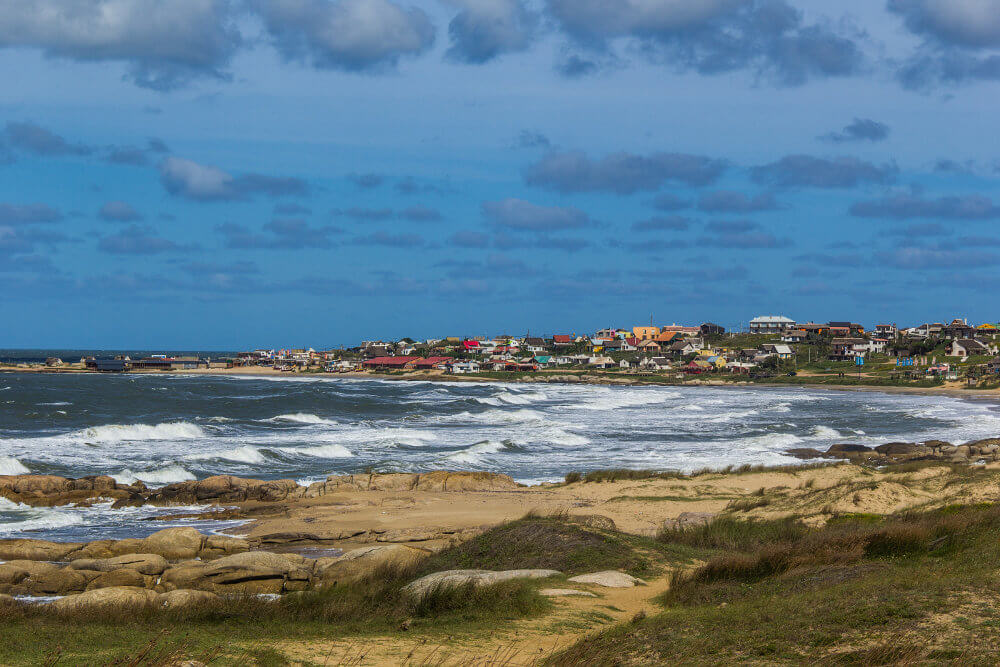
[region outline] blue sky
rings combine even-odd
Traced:
[[[793,0],[195,0],[0,0],[0,211],[0,347],[117,347],[230,349],[257,346],[330,346],[374,338],[590,331],[603,326],[714,320],[730,327],[767,312],[805,319],[914,322],[955,317],[997,321],[994,291],[1000,264],[1000,160],[995,113],[1000,83],[1000,0],[848,0],[834,4]]]

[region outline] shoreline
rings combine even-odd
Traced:
[[[398,381],[403,382],[424,382],[498,384],[585,384],[601,386],[657,386],[677,388],[702,387],[740,389],[749,387],[758,388],[796,388],[851,392],[877,392],[889,394],[939,395],[978,400],[994,400],[1000,402],[1000,388],[988,389],[965,389],[961,384],[937,387],[913,387],[890,385],[847,385],[801,382],[774,383],[743,380],[736,382],[714,381],[669,382],[665,376],[659,381],[627,376],[618,377],[602,375],[593,375],[586,371],[566,371],[560,374],[534,374],[511,378],[499,378],[467,375],[457,376],[434,371],[416,371],[401,375],[391,375],[363,372],[323,373],[277,371],[263,367],[246,367],[221,369],[192,369],[180,371],[141,370],[112,374],[120,375],[247,377],[304,379],[308,378]],[[85,369],[75,368],[32,368],[0,367],[0,374],[108,375]]]

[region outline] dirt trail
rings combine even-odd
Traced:
[[[274,647],[290,660],[325,665],[434,665],[445,667],[474,665],[478,667],[519,667],[538,664],[552,653],[568,647],[585,635],[630,619],[640,612],[654,614],[659,607],[651,600],[669,588],[669,571],[657,579],[648,581],[648,585],[624,589],[615,589],[567,583],[554,583],[553,587],[579,589],[595,593],[598,597],[556,597],[552,612],[541,617],[513,622],[488,634],[471,636],[409,635],[402,631],[393,635],[349,638],[331,641],[325,640],[301,641],[279,644]]]

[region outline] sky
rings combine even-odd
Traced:
[[[964,317],[975,323],[1000,320],[995,291],[1000,272],[1000,151],[996,110],[1000,101],[1000,0],[313,0],[0,0],[0,237],[0,347],[220,349],[354,345],[361,340],[509,334],[583,333],[609,326],[714,322],[737,329],[758,314],[781,314],[800,320],[918,323]]]

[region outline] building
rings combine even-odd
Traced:
[[[784,332],[781,336],[781,341],[784,343],[801,343],[805,341],[808,335],[806,331],[802,329],[795,329]]]
[[[421,370],[428,370],[438,368],[442,368],[454,361],[454,358],[445,356],[432,356],[425,359],[420,359],[414,363],[414,368]]]
[[[392,369],[399,370],[412,368],[422,357],[410,356],[395,356],[393,357],[378,357],[362,362],[362,367],[369,369]]]
[[[791,358],[795,355],[792,350],[788,345],[782,344],[764,344],[761,348],[763,352],[769,356],[775,356],[782,360]]]
[[[976,355],[986,355],[996,351],[992,349],[985,343],[975,339],[954,339],[949,349],[949,356],[960,357],[966,357]]]
[[[750,333],[765,334],[778,334],[796,328],[796,321],[784,316],[769,315],[765,316],[759,316],[750,321],[749,326]]]
[[[971,326],[964,320],[958,319],[954,319],[951,323],[943,328],[942,333],[945,338],[950,339],[972,339],[975,334],[975,328]]]
[[[476,373],[480,372],[480,364],[475,361],[458,361],[460,362],[455,362],[450,365],[450,372],[454,374],[461,374]]]
[[[659,327],[650,326],[646,327],[638,326],[633,328],[632,332],[634,337],[641,341],[652,340],[661,333]]]
[[[701,336],[720,335],[725,334],[726,330],[723,326],[711,322],[707,322],[702,324],[699,328]]]
[[[835,322],[831,321],[828,325],[829,334],[835,337],[847,337],[858,336],[864,333],[864,329],[862,325],[846,321],[839,321]]]
[[[898,331],[896,325],[892,324],[879,324],[875,326],[874,333],[876,337],[890,340],[894,340],[898,335]]]
[[[830,360],[849,361],[859,358],[864,358],[868,350],[868,341],[860,338],[834,338],[831,343],[832,348],[830,356]]]

